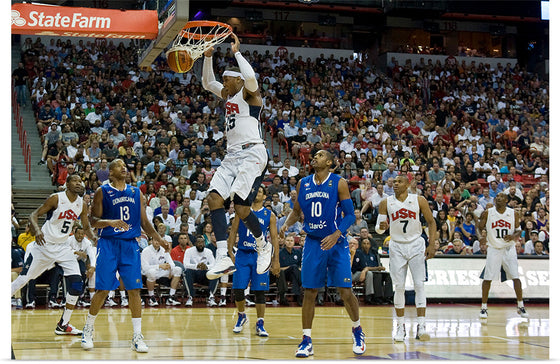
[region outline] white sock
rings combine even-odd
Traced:
[[[221,287],[220,290],[220,295],[225,298],[225,297],[227,293],[227,287]]]
[[[311,330],[313,329],[303,329],[303,335],[306,336],[311,337]]]
[[[417,318],[418,324],[422,326],[425,325],[426,322],[425,317],[426,316],[418,316]]]
[[[150,297],[153,296],[154,296],[154,291],[152,290],[150,291],[149,289],[148,293]]]
[[[263,321],[264,323],[264,318],[260,317],[258,317],[257,319],[257,323],[259,321]]]
[[[121,290],[120,292],[119,290],[121,298],[126,298],[125,291],[126,290]]]
[[[90,300],[93,299],[94,295],[95,295],[95,291],[91,291],[89,292],[90,298]]]
[[[358,321],[352,321],[352,328],[356,328],[360,326],[360,319],[356,320]]]
[[[482,303],[481,305],[481,309],[487,309],[487,303]]]
[[[225,241],[217,241],[216,245],[217,245],[216,255],[216,259],[220,259],[227,255],[228,251],[227,245],[227,241],[223,240]]]
[[[115,296],[115,291],[110,291],[108,294],[108,298],[112,298],[111,299]]]
[[[133,332],[135,334],[140,334],[141,332],[141,323],[142,318],[141,317],[139,318],[132,318]]]
[[[524,307],[524,304],[522,299],[521,301],[517,301],[517,306],[520,307]]]
[[[400,325],[404,324],[404,316],[397,316],[397,324]]]
[[[65,308],[64,307],[64,311],[62,317],[62,325],[67,325],[71,317],[73,310],[72,310]]]
[[[169,296],[174,296],[176,292],[176,289],[170,288],[169,294],[171,295]]]
[[[214,294],[212,293],[209,294],[209,299],[213,299],[214,298]]]
[[[93,327],[95,320],[97,316],[98,315],[91,315],[89,312],[86,318],[86,323],[84,325]]]

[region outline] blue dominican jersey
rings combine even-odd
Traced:
[[[320,185],[316,184],[314,178],[315,174],[305,177],[301,180],[298,201],[304,216],[304,231],[312,237],[321,239],[333,233],[337,230],[342,218],[342,211],[338,195],[338,184],[341,177],[335,174],[329,173],[327,179]]]
[[[109,183],[101,186],[103,197],[103,211],[101,219],[121,219],[129,225],[129,229],[125,231],[119,230],[110,226],[99,229],[98,236],[105,238],[114,238],[124,240],[138,238],[141,234],[141,203],[140,190],[127,184],[123,191],[116,189]]]
[[[238,232],[239,236],[238,249],[245,251],[256,251],[256,242],[254,237],[241,220],[240,220]],[[270,220],[272,212],[264,207],[257,211],[253,211],[257,217],[261,227],[262,231],[265,237],[269,230],[270,224]]]

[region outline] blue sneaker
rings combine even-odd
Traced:
[[[365,352],[366,348],[365,340],[365,336],[360,325],[357,327],[352,329],[353,346],[353,350],[354,354],[358,355],[362,355]]]
[[[299,344],[298,349],[296,352],[296,357],[308,357],[313,355],[313,349],[311,337],[307,336],[303,336],[303,341]]]
[[[236,324],[233,330],[234,333],[238,333],[242,332],[244,326],[248,321],[245,313],[241,314],[242,313],[238,313],[238,319]]]
[[[268,337],[269,335],[265,329],[264,326],[264,320],[260,319],[262,320],[258,320],[256,324],[256,332],[257,336],[264,337]]]

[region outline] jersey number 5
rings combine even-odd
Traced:
[[[65,234],[68,233],[69,230],[72,224],[72,222],[68,220],[66,220],[62,225],[61,233]]]

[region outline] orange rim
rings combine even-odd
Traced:
[[[228,24],[220,22],[214,21],[210,21],[203,20],[199,21],[191,21],[186,24],[182,29],[184,32],[183,37],[197,40],[206,39],[212,39],[218,37],[225,37],[229,36],[232,32],[232,27]],[[208,34],[201,34],[194,32],[190,32],[188,29],[202,27],[211,28],[219,26],[227,29],[227,32],[216,34],[206,33]]]

